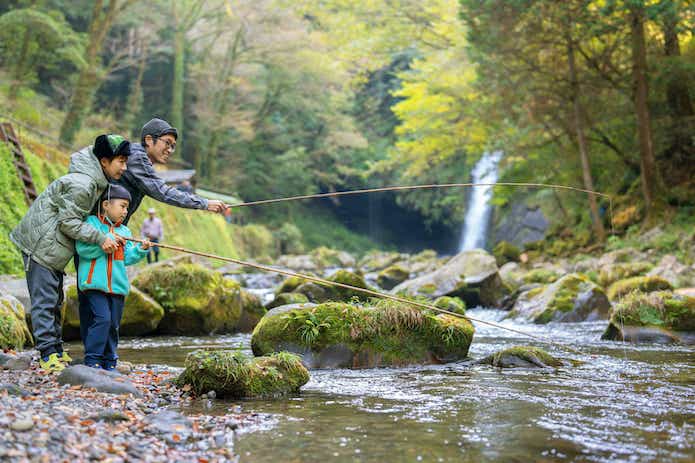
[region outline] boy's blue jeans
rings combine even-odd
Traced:
[[[89,290],[81,293],[79,309],[80,315],[80,330],[85,350],[85,365],[90,366],[99,365],[106,369],[114,369],[118,358],[117,350],[119,335],[119,328],[124,306],[124,296],[108,294],[99,291]]]

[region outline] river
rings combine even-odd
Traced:
[[[312,377],[299,396],[281,400],[229,402],[200,400],[186,412],[223,413],[233,409],[270,415],[265,427],[240,433],[235,444],[241,462],[392,462],[396,461],[459,462],[503,461],[510,462],[547,461],[609,462],[692,462],[695,458],[695,349],[691,346],[632,345],[599,340],[607,322],[551,324],[543,326],[504,320],[502,323],[578,347],[585,355],[577,356],[544,345],[552,354],[585,362],[579,366],[550,370],[500,369],[463,363],[391,369],[311,371]],[[181,368],[187,353],[196,348],[239,348],[249,351],[250,334],[212,337],[159,337],[122,340],[120,351],[122,360]],[[522,344],[541,345],[514,334],[478,324],[470,356],[475,359],[506,347]],[[469,315],[490,320],[502,320],[504,311],[474,309]]]

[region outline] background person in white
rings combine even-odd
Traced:
[[[160,242],[163,238],[163,227],[161,219],[156,216],[156,212],[154,208],[149,208],[148,211],[149,217],[143,221],[141,228],[141,236],[154,244]],[[159,257],[159,247],[155,245],[150,248],[150,251],[147,255],[147,263],[152,263],[152,255],[154,252],[154,261],[158,263]]]

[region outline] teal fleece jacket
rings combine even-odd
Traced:
[[[79,256],[78,283],[80,291],[97,290],[106,293],[127,296],[130,287],[125,266],[136,264],[150,252],[142,249],[140,245],[129,241],[112,254],[106,254],[99,245],[81,241],[77,241],[76,250]],[[113,238],[115,234],[125,237],[131,237],[132,233],[127,227],[118,223],[114,224],[106,217],[100,218],[91,214],[86,220],[91,226]]]

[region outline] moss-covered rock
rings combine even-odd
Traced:
[[[460,314],[461,315],[465,315],[466,311],[466,305],[461,299],[457,297],[452,297],[444,296],[439,298],[434,301],[433,305],[441,309]]]
[[[180,386],[190,385],[193,392],[198,395],[214,391],[218,397],[237,399],[246,398],[271,398],[299,392],[300,388],[310,380],[309,374],[297,355],[282,352],[251,359],[238,352],[220,351],[195,351],[187,356],[184,370],[175,382]]]
[[[391,291],[396,294],[405,294],[413,296],[422,296],[433,299],[443,296],[457,296],[464,300],[468,307],[482,305],[492,307],[498,306],[502,300],[510,291],[503,283],[499,275],[495,258],[483,250],[473,250],[460,253],[434,272],[403,282]]]
[[[310,302],[309,301],[305,294],[297,293],[280,293],[270,302],[266,306],[267,309],[274,309],[272,308],[293,304]]]
[[[14,297],[10,295],[0,294],[0,350],[5,349],[11,349],[22,350],[25,346],[33,344],[33,339],[26,322],[26,316],[23,305]]]
[[[278,295],[284,293],[290,293],[294,292],[302,284],[308,281],[302,278],[294,276],[290,276],[285,279],[275,291],[275,294]]]
[[[255,355],[265,355],[272,352],[287,350],[301,355],[303,363],[310,368],[367,368],[384,366],[446,362],[466,358],[474,332],[473,326],[467,319],[443,314],[439,315],[404,304],[383,301],[372,307],[365,307],[342,303],[326,303],[315,306],[299,307],[286,310],[282,307],[269,312],[255,328],[252,338],[252,348]]]
[[[359,262],[359,267],[365,272],[375,272],[380,271],[402,260],[404,256],[395,252],[372,251],[366,254]]]
[[[327,269],[341,267],[354,267],[356,264],[355,258],[346,252],[332,249],[322,246],[313,250],[311,254],[315,262],[320,268]]]
[[[535,323],[544,324],[552,321],[561,322],[575,322],[602,319],[608,319],[610,304],[603,290],[585,276],[580,274],[568,274],[550,285],[537,287],[523,293],[519,296],[509,316],[527,318]]]
[[[297,287],[294,292],[305,295],[309,301],[318,303],[330,301],[349,301],[353,298],[365,299],[366,295],[361,292],[342,287],[308,281]],[[342,269],[340,269],[327,278],[329,281],[354,287],[368,289],[365,279],[359,274]]]
[[[673,290],[672,286],[666,279],[656,276],[643,276],[639,277],[633,277],[617,281],[608,288],[607,293],[610,300],[614,301],[632,292],[649,292],[665,290]]]
[[[664,343],[681,342],[689,344],[695,344],[695,298],[667,291],[660,291],[648,293],[631,293],[619,300],[613,308],[609,324],[601,339],[634,342],[657,342]]]
[[[165,334],[190,335],[202,335],[214,333],[228,333],[236,331],[242,312],[242,297],[240,285],[233,280],[225,278],[219,273],[196,264],[184,264],[172,266],[162,266],[142,271],[132,283],[159,302],[165,310],[165,314],[158,328],[158,332]]]
[[[493,254],[496,260],[498,266],[501,266],[508,262],[519,262],[520,258],[521,250],[516,246],[506,241],[501,241],[493,248]]]
[[[529,346],[515,346],[495,353],[479,361],[478,363],[490,365],[501,368],[514,368],[518,367],[527,368],[537,368],[558,367],[563,366],[563,362],[549,354],[544,350],[537,347]]]
[[[523,283],[528,284],[537,283],[544,284],[548,284],[552,283],[556,281],[560,278],[560,274],[554,270],[543,268],[536,268],[538,269],[533,269],[523,275],[522,279]]]
[[[379,272],[377,279],[377,284],[384,289],[389,290],[408,279],[411,273],[405,268],[399,265],[393,265]]]
[[[598,284],[605,288],[617,281],[633,277],[645,275],[648,272],[653,268],[652,264],[645,262],[630,262],[626,263],[619,263],[602,267],[599,271],[597,280]]]
[[[164,308],[151,297],[137,288],[131,285],[130,291],[125,300],[123,314],[119,331],[121,336],[139,336],[153,333],[159,325],[165,313]],[[63,339],[67,341],[80,340],[80,332],[79,304],[76,285],[69,285],[65,291],[65,298],[62,310]]]

